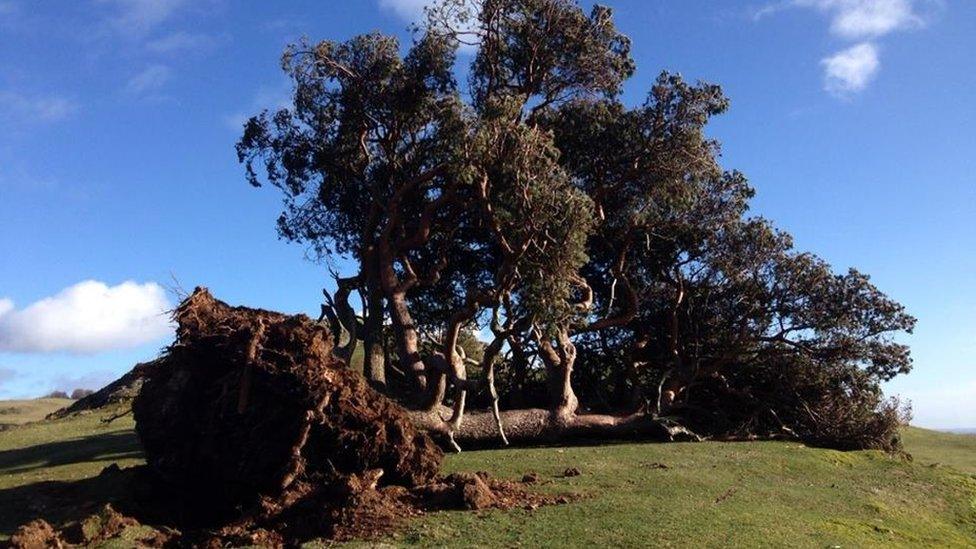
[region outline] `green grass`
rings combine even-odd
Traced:
[[[0,424],[13,425],[20,425],[31,422],[41,421],[49,414],[74,402],[73,400],[56,398],[40,398],[28,400],[14,400],[0,401]]]
[[[721,547],[731,546],[852,547],[975,547],[976,535],[976,438],[911,428],[904,433],[907,450],[915,455],[914,462],[873,452],[839,452],[780,442],[673,444],[616,444],[600,446],[547,447],[466,452],[447,457],[445,470],[487,471],[497,477],[520,478],[524,472],[538,472],[542,481],[535,489],[556,493],[576,492],[584,497],[572,504],[526,510],[434,513],[411,522],[406,530],[388,541],[399,546],[594,546]],[[44,481],[76,481],[93,477],[105,466],[114,462],[124,467],[142,462],[130,415],[106,424],[100,421],[106,412],[19,427],[0,433],[0,539],[9,535],[36,487],[44,486]],[[567,466],[581,469],[579,477],[561,478]]]
[[[928,465],[940,466],[947,465],[968,473],[976,474],[976,435],[944,433],[913,427],[909,427],[903,431],[903,442],[916,461]]]

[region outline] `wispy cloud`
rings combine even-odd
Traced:
[[[125,91],[133,95],[142,95],[157,91],[162,88],[165,84],[171,80],[173,73],[172,69],[165,65],[155,64],[147,67],[130,78],[125,85]]]
[[[179,31],[156,39],[151,40],[146,43],[146,49],[153,53],[166,54],[211,50],[216,44],[216,39],[208,34],[200,33],[190,33],[183,31]]]
[[[814,9],[826,15],[830,21],[829,29],[831,34],[843,40],[860,41],[821,60],[824,72],[824,86],[827,91],[836,96],[848,97],[852,94],[864,90],[880,69],[878,39],[897,31],[920,29],[927,25],[933,11],[941,7],[941,0],[784,0],[763,6],[753,12],[753,19],[757,21],[789,9],[798,8]]]
[[[898,30],[920,28],[925,25],[925,20],[917,11],[918,0],[795,0],[795,5],[802,7],[813,7],[827,14],[831,17],[830,28],[832,33],[843,38],[855,40],[867,38],[876,38]]]
[[[379,0],[379,7],[384,10],[391,11],[403,20],[412,23],[416,23],[425,20],[425,8],[436,0]],[[459,52],[466,54],[474,54],[477,50],[477,38],[469,32],[460,43]],[[455,28],[464,32],[473,30],[476,22],[468,20],[456,20],[451,23]],[[466,0],[462,3],[465,10],[470,10],[476,7],[477,3],[473,0]]]
[[[244,125],[250,117],[254,116],[265,110],[275,111],[292,107],[291,91],[287,85],[283,84],[277,87],[267,86],[259,88],[250,104],[245,111],[240,111],[224,116],[223,121],[224,125],[235,132],[241,132]]]
[[[103,4],[110,5],[115,8],[115,12],[110,19],[110,23],[114,29],[123,34],[136,35],[146,34],[171,18],[182,5],[186,4],[186,0],[98,0]]]
[[[824,68],[825,76],[825,89],[832,94],[842,97],[863,90],[878,72],[880,65],[877,45],[868,42],[858,44],[825,58],[821,62]]]
[[[0,119],[4,119],[8,122],[24,123],[37,122],[54,122],[62,120],[68,117],[77,110],[77,105],[71,100],[64,97],[53,95],[31,95],[10,91],[0,91]]]
[[[391,10],[403,19],[411,22],[420,19],[424,13],[424,8],[433,0],[379,0],[380,8],[386,10]]]
[[[69,287],[53,296],[42,299],[18,310],[10,299],[0,299],[0,352],[35,353],[65,352],[75,354],[88,354],[132,347],[158,340],[171,333],[172,328],[167,311],[171,307],[161,286],[154,283],[139,284],[130,281],[111,287],[99,281],[88,280]]]

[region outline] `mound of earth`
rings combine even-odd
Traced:
[[[239,519],[239,509],[246,509],[246,528],[254,523],[280,530],[278,526],[330,535],[342,518],[338,510],[375,504],[359,496],[378,487],[400,486],[410,490],[435,480],[444,454],[430,438],[415,429],[403,409],[369,387],[367,382],[332,356],[333,345],[330,331],[302,315],[290,316],[263,310],[229,306],[213,298],[207,290],[199,288],[176,309],[177,337],[165,356],[154,363],[132,408],[148,465],[160,480],[195,506],[193,526],[212,526]]]
[[[403,408],[371,388],[365,380],[333,357],[330,332],[304,315],[289,316],[264,310],[228,306],[200,287],[176,309],[176,340],[161,358],[144,366],[144,383],[133,403],[136,429],[145,451],[147,466],[118,476],[131,484],[132,502],[115,501],[123,516],[102,512],[103,518],[87,519],[58,531],[39,523],[26,525],[21,539],[79,540],[79,527],[89,539],[109,539],[134,523],[152,524],[170,543],[199,546],[250,545],[272,546],[293,545],[314,538],[343,539],[376,537],[397,526],[405,518],[433,509],[531,508],[568,499],[529,494],[518,483],[494,480],[482,473],[439,476],[443,452],[428,436],[415,428]]]

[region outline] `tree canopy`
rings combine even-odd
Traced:
[[[395,37],[367,33],[345,41],[300,42],[286,49],[281,65],[294,84],[291,107],[258,114],[247,123],[237,149],[250,184],[279,188],[285,204],[277,226],[282,237],[307,245],[319,259],[342,256],[356,266],[355,272],[335,274],[338,290],[329,295],[322,313],[348,341],[340,350],[348,362],[361,339],[366,349],[364,374],[378,386],[426,414],[430,428],[463,439],[465,403],[470,393],[493,404],[496,435],[478,431],[480,418],[470,417],[468,438],[504,437],[506,428],[527,438],[575,433],[645,433],[679,421],[709,435],[784,432],[837,445],[849,432],[829,438],[823,429],[850,417],[856,431],[892,409],[882,402],[878,383],[911,370],[910,351],[893,337],[914,327],[914,319],[854,268],[840,275],[816,255],[794,250],[791,236],[747,212],[753,192],[744,175],[721,167],[718,143],[705,134],[706,123],[730,106],[720,87],[662,72],[639,105],[626,105],[620,91],[635,69],[628,38],[616,30],[610,8],[596,5],[588,15],[572,0],[442,0],[433,5],[404,52]],[[477,331],[488,336],[477,353],[460,339]],[[469,63],[464,83],[458,78],[460,63]],[[440,408],[451,404],[450,419],[441,419]],[[348,300],[359,294],[362,313]]]

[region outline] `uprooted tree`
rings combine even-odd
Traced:
[[[416,423],[460,443],[567,436],[676,435],[686,425],[711,436],[787,435],[841,447],[889,446],[897,410],[883,400],[878,383],[911,369],[909,352],[892,335],[913,329],[914,319],[855,270],[840,276],[814,255],[793,251],[790,237],[762,219],[746,216],[752,191],[742,174],[721,169],[717,143],[704,135],[705,124],[729,105],[718,86],[686,83],[679,75],[661,73],[640,106],[624,105],[621,86],[635,72],[628,39],[615,28],[609,8],[598,6],[588,15],[572,0],[442,0],[432,6],[405,56],[394,37],[368,33],[344,42],[298,43],[286,49],[282,66],[295,84],[292,107],[252,117],[237,148],[251,184],[278,187],[285,197],[277,228],[284,238],[308,245],[322,261],[355,265],[351,272],[333,272],[337,290],[327,294],[322,316],[343,343],[335,352],[349,363],[362,341],[362,373],[378,388],[412,406]],[[491,334],[479,353],[464,352],[458,338],[477,330]],[[456,78],[460,47],[474,48],[464,82]],[[464,414],[467,402],[490,405],[494,412]]]

